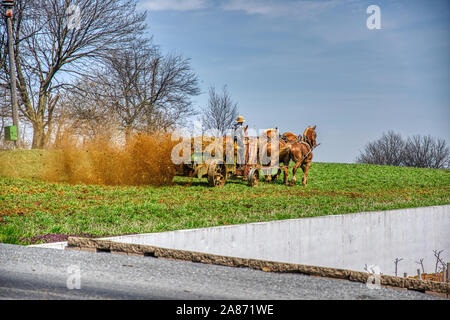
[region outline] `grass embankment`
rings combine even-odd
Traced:
[[[206,179],[194,179],[191,186],[187,178],[175,177],[173,185],[160,187],[142,186],[119,186],[75,185],[45,182],[38,178],[43,169],[35,166],[41,157],[52,156],[42,151],[23,151],[18,153],[0,152],[0,242],[29,244],[32,236],[55,233],[60,234],[73,234],[86,233],[99,236],[154,232],[223,225],[348,213],[446,204],[450,204],[450,170],[440,170],[349,164],[312,163],[307,188],[301,185],[302,171],[298,172],[297,185],[292,187],[283,186],[281,178],[273,184],[260,183],[257,187],[250,188],[241,180],[229,180],[222,190],[208,187]],[[6,162],[14,159],[16,167],[22,166],[13,175]]]

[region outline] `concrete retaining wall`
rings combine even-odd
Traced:
[[[432,250],[444,250],[442,256],[446,262],[450,260],[450,205],[440,206],[328,216],[217,227],[105,238],[118,242],[140,244],[243,258],[256,259],[363,271],[365,265],[377,265],[383,274],[394,275],[394,258],[404,258],[398,265],[398,274],[402,276],[405,271],[410,275],[415,274],[419,265],[414,262],[424,257],[425,271],[430,273],[435,271],[435,258]]]

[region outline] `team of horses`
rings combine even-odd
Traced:
[[[308,174],[312,161],[314,148],[318,146],[317,139],[316,126],[312,127],[308,126],[302,135],[297,136],[290,132],[286,132],[279,137],[279,165],[277,174],[273,176],[270,175],[266,175],[266,182],[268,182],[277,180],[283,169],[284,177],[284,184],[289,185],[294,185],[296,182],[296,173],[299,168],[303,169],[304,176],[303,174],[302,184],[306,186]],[[291,161],[295,163],[292,171],[293,175],[291,182],[288,181],[288,174],[289,176],[288,168]],[[267,148],[270,155],[270,142],[268,144]],[[269,132],[268,137],[270,141],[270,134]]]
[[[269,182],[277,180],[283,170],[284,174],[284,184],[293,186],[296,182],[296,173],[300,167],[304,172],[302,182],[306,187],[309,169],[311,165],[313,156],[312,152],[317,145],[317,140],[316,126],[312,127],[308,126],[302,134],[296,135],[290,132],[287,132],[280,135],[277,129],[270,129],[266,130],[267,138],[264,143],[258,143],[257,158],[258,165],[265,174],[265,181]],[[177,169],[181,175],[192,177],[198,175],[201,170],[194,169],[192,165],[182,163],[177,165]],[[278,164],[271,163],[272,159],[271,155],[271,147],[274,141],[278,141]],[[292,171],[293,175],[292,180],[288,182],[289,170],[289,164],[291,161],[295,163]],[[268,163],[262,163],[268,159],[262,161],[259,157],[264,154],[271,158]],[[191,154],[195,154],[194,145],[194,137],[191,140]],[[206,150],[209,145],[202,139],[202,150]],[[227,150],[226,145],[228,139],[223,139],[223,150]],[[278,168],[276,175],[272,175],[272,169]],[[237,156],[237,146],[235,142],[235,156]],[[277,134],[279,139],[273,139]],[[213,151],[210,156],[214,156]],[[247,127],[243,129],[246,132]],[[266,150],[261,150],[262,147]],[[244,143],[248,144],[248,141]],[[199,167],[200,169],[205,167]]]

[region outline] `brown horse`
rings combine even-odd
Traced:
[[[296,181],[296,173],[299,167],[301,167],[304,173],[302,184],[306,186],[308,173],[313,157],[312,151],[317,145],[316,139],[317,135],[315,131],[316,126],[312,127],[308,126],[304,132],[302,137],[297,137],[293,134],[288,132],[282,135],[280,142],[280,151],[279,164],[283,163],[284,179],[284,184],[288,185],[288,165],[291,160],[295,162],[295,165],[293,169],[293,177],[290,185],[294,185]],[[277,174],[271,180],[277,180],[281,173],[281,167],[280,167]]]
[[[271,173],[271,169],[263,169],[263,172],[265,172],[265,181],[268,182],[278,179],[281,173],[282,168],[283,169],[284,175],[284,182],[287,186],[288,182],[288,165],[290,161],[290,149],[292,144],[297,141],[297,137],[294,133],[287,132],[280,136],[279,135],[278,164],[279,165],[283,164],[283,166],[279,166],[277,174],[272,176]],[[260,146],[263,152],[267,152],[267,156],[271,157],[271,147],[272,143],[271,141],[274,135],[274,134],[278,134],[277,131],[269,132],[276,129],[270,129],[266,131],[268,140]],[[265,166],[271,166],[275,164],[265,163],[259,159],[259,163]]]
[[[285,184],[287,184],[288,174],[288,164],[290,160],[290,144],[298,138],[292,133],[286,133],[279,137],[279,147],[278,152],[279,164],[283,163],[284,165],[283,169],[284,173]],[[266,129],[267,140],[265,143],[259,144],[258,155],[265,154],[269,157],[271,157],[271,149],[273,137],[278,133],[278,129]],[[273,177],[270,172],[273,170],[269,169],[262,169],[265,174],[265,181],[269,182],[274,179],[277,179],[281,173],[281,169],[279,166],[278,173]],[[265,166],[271,166],[271,163],[265,163],[258,156],[258,162]]]
[[[317,138],[317,134],[315,131],[316,125],[311,128],[310,126],[305,130],[303,136],[300,141],[293,143],[290,149],[290,157],[295,163],[293,170],[292,186],[296,181],[296,173],[299,167],[301,167],[304,173],[302,181],[302,185],[306,186],[308,173],[312,162],[313,155],[312,150],[318,145],[316,140]]]

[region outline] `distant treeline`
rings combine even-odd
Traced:
[[[427,168],[449,168],[450,164],[450,152],[445,140],[428,136],[415,135],[411,137],[404,138],[399,134],[389,130],[387,133],[383,133],[382,137],[372,142],[369,142],[356,160],[357,163],[412,167]]]

